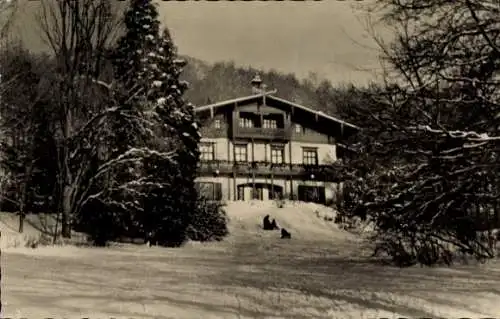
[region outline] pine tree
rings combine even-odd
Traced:
[[[149,56],[155,52],[158,44],[159,27],[158,14],[157,10],[153,2],[149,0],[132,0],[129,9],[126,11],[124,21],[126,32],[124,36],[119,39],[118,44],[116,48],[111,55],[114,68],[114,77],[123,85],[123,89],[127,91],[133,98],[129,102],[131,109],[135,109],[136,113],[144,111],[145,101],[145,87],[147,87],[150,79],[148,74],[149,70],[147,65]],[[121,126],[122,123],[118,123],[115,127],[117,142],[121,142],[121,146],[115,151],[120,152],[119,148],[123,149],[135,143],[143,142],[142,136],[135,134],[129,128]]]
[[[114,126],[115,135],[116,152],[123,152],[117,148],[133,147],[138,144],[147,146],[160,152],[170,151],[175,154],[172,159],[159,156],[151,156],[142,162],[136,181],[142,185],[139,198],[131,199],[125,198],[126,194],[118,194],[116,200],[138,203],[142,206],[135,220],[135,227],[145,236],[152,236],[162,245],[175,246],[180,245],[186,238],[186,230],[196,209],[197,199],[194,183],[198,158],[198,142],[200,137],[192,106],[184,101],[182,97],[188,85],[179,79],[185,62],[177,58],[177,51],[166,28],[160,36],[157,10],[151,1],[133,1],[125,16],[126,33],[120,40],[116,49],[112,55],[115,68],[115,77],[134,98],[128,102],[139,120],[152,124],[147,132],[131,134],[125,127],[120,127],[119,123]],[[113,178],[120,180],[131,179],[133,174],[137,174],[138,170],[131,169],[130,172],[119,172]]]
[[[168,29],[164,29],[160,38],[157,52],[150,55],[151,75],[154,75],[151,89],[147,92],[148,99],[155,101],[154,111],[162,125],[161,134],[163,138],[163,147],[175,148],[176,154],[173,163],[160,162],[153,166],[158,179],[171,179],[171,184],[176,186],[172,188],[159,190],[150,210],[156,213],[156,217],[161,219],[157,221],[161,228],[158,233],[160,241],[167,245],[177,245],[186,239],[186,229],[191,223],[197,207],[197,194],[194,183],[199,155],[198,146],[200,136],[192,105],[184,101],[182,96],[189,85],[179,79],[185,61],[178,58],[177,50],[174,45]],[[170,206],[164,205],[165,201],[170,201]]]
[[[113,149],[108,153],[112,157],[121,154],[131,148],[145,146],[152,134],[147,130],[137,132],[137,128],[145,127],[144,111],[148,103],[145,92],[149,84],[148,74],[149,70],[147,62],[150,54],[156,51],[158,40],[159,29],[158,12],[153,2],[148,0],[132,0],[124,18],[125,34],[119,39],[117,47],[113,51],[111,55],[114,71],[114,75],[124,91],[133,98],[126,102],[131,116],[137,120],[131,121],[127,125],[121,121],[114,122],[111,127],[113,138]],[[118,205],[114,205],[123,218],[128,220],[129,231],[144,235],[143,223],[140,219],[144,212],[143,208],[146,195],[143,191],[132,194],[122,191],[110,195]],[[141,179],[141,168],[135,165],[114,173],[109,182],[117,184],[121,184],[125,181]]]
[[[129,9],[126,11],[124,21],[126,32],[124,36],[119,39],[118,44],[112,55],[115,68],[115,77],[124,83],[127,89],[138,88],[138,82],[144,82],[147,78],[144,73],[148,71],[145,65],[149,54],[156,51],[160,25],[158,19],[158,12],[152,0],[132,0]]]
[[[150,122],[145,117],[145,113],[147,104],[145,94],[149,79],[145,74],[148,72],[147,64],[148,54],[156,50],[159,31],[158,11],[152,1],[146,0],[131,0],[123,18],[125,33],[118,41],[116,46],[108,51],[108,57],[112,65],[116,93],[115,97],[119,102],[122,111],[120,116],[114,116],[107,121],[106,126],[107,136],[103,137],[107,142],[107,146],[101,148],[98,157],[98,165],[126,154],[133,150],[138,151],[147,147],[152,135]],[[143,223],[141,219],[144,213],[144,201],[148,199],[147,188],[142,185],[147,181],[143,174],[142,167],[144,160],[138,155],[137,160],[111,170],[99,181],[101,188],[109,190],[103,195],[104,199],[98,199],[88,203],[79,216],[82,225],[92,232],[95,243],[101,245],[120,234],[129,237],[140,236],[144,235]],[[91,226],[96,224],[101,225],[102,230]],[[146,159],[151,154],[143,154]]]

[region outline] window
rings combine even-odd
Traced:
[[[235,162],[246,162],[248,161],[247,152],[247,145],[235,145],[234,148]]]
[[[215,146],[214,148],[215,143],[201,143],[200,146],[200,159],[203,161],[213,161],[215,158]]]
[[[211,182],[196,182],[195,185],[199,195],[200,196],[208,200],[213,200],[218,201],[222,200],[222,185],[221,183]]]
[[[281,146],[271,146],[271,163],[276,164],[283,164],[284,162],[284,148]]]
[[[252,119],[248,118],[240,117],[239,120],[239,126],[245,128],[250,128],[254,127]]]
[[[263,188],[261,187],[254,187],[256,188],[252,188],[251,195],[252,193],[252,199],[257,200],[263,200]]]
[[[302,133],[302,126],[299,124],[295,124],[295,132],[298,133]]]
[[[245,200],[244,191],[245,190],[243,186],[238,186],[237,191],[237,200]]]
[[[263,119],[263,128],[270,129],[277,129],[277,121],[273,119]]]
[[[221,121],[220,119],[216,119],[214,122],[214,126],[216,129],[220,129],[221,127]]]
[[[318,160],[317,149],[305,148],[303,150],[303,164],[306,165],[316,165],[318,164]]]
[[[298,199],[301,201],[310,202],[314,202],[324,204],[326,201],[326,194],[325,187],[323,186],[316,186],[298,185]]]

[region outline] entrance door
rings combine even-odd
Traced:
[[[257,200],[263,200],[263,189],[261,185],[255,185],[255,189],[253,186],[252,189],[252,199]]]
[[[271,200],[278,199],[282,199],[283,197],[283,187],[275,185],[269,187],[269,199],[273,199]]]
[[[271,184],[263,183],[248,183],[242,184],[237,186],[237,200],[248,200],[252,199],[257,200],[268,200],[272,199],[281,198],[283,194],[283,187],[276,185],[272,186]]]

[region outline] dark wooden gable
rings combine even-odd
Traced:
[[[291,138],[298,141],[322,143],[333,143],[337,140],[340,140],[345,138],[354,131],[351,126],[343,125],[341,121],[338,122],[323,116],[311,110],[304,110],[303,108],[295,107],[291,104],[271,98],[268,98],[269,104],[271,104],[275,107],[286,111],[291,117]]]
[[[352,125],[296,104],[273,96],[250,96],[218,103],[201,107],[197,111],[197,115],[202,125],[201,134],[206,137],[225,137],[230,136],[230,131],[233,115],[233,111],[254,113],[271,114],[284,114],[291,119],[291,139],[299,141],[321,143],[333,143],[336,141],[343,140],[358,130]]]

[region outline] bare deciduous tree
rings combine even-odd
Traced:
[[[1,52],[0,66],[2,66],[3,78],[8,84],[0,102],[0,131],[2,136],[1,141],[2,152],[0,158],[2,168],[9,177],[9,182],[6,186],[11,193],[7,195],[7,188],[3,193],[2,199],[14,203],[19,213],[19,232],[23,232],[24,218],[34,166],[37,160],[35,153],[35,140],[40,122],[39,114],[45,109],[41,104],[48,97],[50,90],[42,87],[42,78],[49,68],[45,68],[46,62],[40,60],[44,57],[32,54],[23,48],[20,43],[8,42]]]
[[[444,250],[451,245],[482,258],[494,256],[494,249],[482,241],[476,230],[491,229],[498,220],[498,157],[500,137],[498,119],[500,113],[498,76],[500,69],[500,6],[498,1],[463,0],[459,1],[443,0],[379,0],[385,20],[395,30],[395,40],[389,45],[378,41],[388,67],[385,88],[373,95],[368,107],[362,106],[358,113],[368,114],[363,123],[356,123],[365,128],[362,148],[372,159],[365,158],[358,168],[363,166],[363,187],[362,204],[358,208],[374,218],[385,234],[390,232],[398,248],[410,246],[415,259],[427,249],[435,250],[436,244]]]
[[[109,134],[108,120],[118,117],[131,120],[138,125],[147,125],[137,119],[137,114],[129,113],[126,106],[132,98],[131,93],[121,90],[119,83],[114,82],[106,67],[106,53],[113,41],[119,26],[116,12],[108,0],[85,0],[79,1],[63,0],[55,2],[43,1],[39,19],[42,30],[56,60],[56,66],[54,83],[55,99],[55,112],[58,118],[56,134],[58,142],[58,177],[59,191],[58,198],[60,205],[62,232],[63,237],[71,237],[71,223],[73,218],[89,200],[105,196],[107,192],[103,189],[95,189],[97,183],[105,177],[108,172],[123,164],[138,161],[154,152],[156,156],[169,156],[171,155],[140,148],[129,149],[115,157],[99,156],[106,160],[95,167],[95,158],[111,147],[106,139]]]

